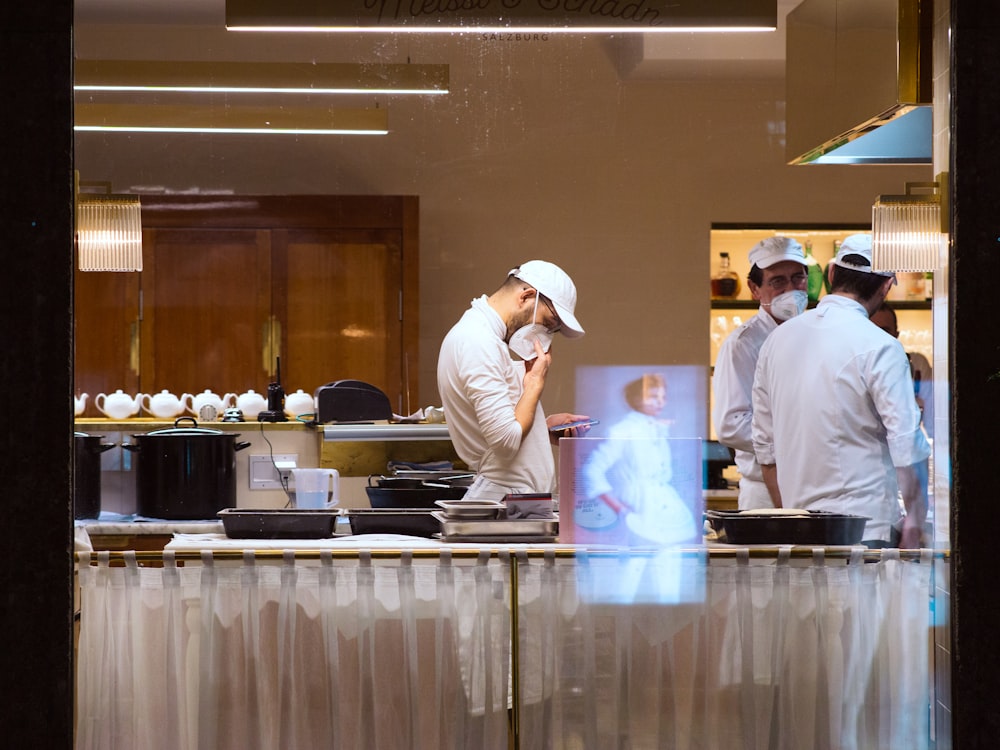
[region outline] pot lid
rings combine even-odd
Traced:
[[[227,433],[221,430],[198,427],[195,419],[191,417],[181,417],[174,421],[174,427],[161,429],[145,433],[146,436],[178,436],[178,437],[231,435],[238,438],[238,434],[232,433]],[[178,426],[183,422],[190,422],[192,426]],[[135,437],[142,437],[138,435]]]
[[[166,428],[149,432],[142,435],[137,435],[137,437],[148,436],[216,436],[230,434],[219,430],[204,428]]]

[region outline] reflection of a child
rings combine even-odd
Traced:
[[[583,468],[583,477],[591,498],[596,496],[617,513],[624,514],[629,529],[644,540],[662,544],[679,543],[696,539],[698,534],[692,513],[671,484],[672,476],[669,423],[659,417],[666,404],[666,382],[662,376],[654,373],[645,375],[627,384],[624,390],[625,399],[632,411],[608,430],[608,437],[592,453]]]

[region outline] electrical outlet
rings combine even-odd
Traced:
[[[251,490],[281,490],[286,488],[290,474],[290,469],[297,467],[297,454],[271,454],[266,455],[249,455],[249,485]]]

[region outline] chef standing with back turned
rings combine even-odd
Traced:
[[[756,509],[773,507],[753,450],[751,429],[752,417],[752,388],[758,356],[765,339],[784,321],[802,312],[807,306],[807,267],[802,245],[790,237],[769,237],[756,244],[749,252],[751,267],[748,277],[748,286],[754,299],[761,303],[758,312],[729,336],[719,350],[713,376],[713,424],[720,443],[735,450],[736,465],[741,475],[738,502],[739,509]]]
[[[574,428],[550,434],[550,428],[587,417],[566,413],[553,414],[546,419],[540,402],[551,361],[550,345],[554,334],[561,333],[568,338],[582,337],[585,331],[574,315],[577,298],[575,284],[561,268],[545,260],[531,260],[509,271],[504,283],[492,294],[478,297],[445,337],[439,353],[437,379],[448,428],[456,453],[477,475],[466,494],[466,498],[499,500],[509,493],[544,493],[553,491],[555,468],[550,442],[558,436],[574,437],[584,434],[587,428]]]
[[[915,400],[909,362],[900,341],[871,323],[868,317],[878,309],[895,280],[895,274],[872,269],[871,235],[855,233],[844,240],[831,266],[831,290],[814,309],[781,326],[765,342],[760,352],[753,390],[753,445],[775,506],[867,516],[863,543],[871,547],[921,547],[928,500],[920,468],[932,452],[920,424],[920,411]],[[901,513],[899,494],[907,512]]]

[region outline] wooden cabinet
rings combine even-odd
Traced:
[[[275,277],[273,306],[282,360],[282,375],[287,388],[309,390],[333,379],[354,378],[372,383],[388,393],[398,413],[402,402],[392,394],[404,395],[405,360],[409,355],[403,346],[402,285],[402,240],[399,230],[290,230],[274,232]]]
[[[98,392],[110,393],[119,388],[134,394],[139,388],[139,300],[140,296],[139,273],[83,272],[76,270],[74,284],[74,383],[77,396],[85,392],[89,395],[84,416],[102,416],[93,403]]]
[[[190,393],[209,388],[218,393],[266,390],[280,357],[282,382],[288,392],[299,388],[310,393],[325,382],[348,378],[367,381],[387,392],[395,410],[404,410],[407,392],[419,392],[416,380],[418,349],[418,199],[414,197],[349,196],[143,196],[144,271],[138,274],[93,274],[81,284],[78,273],[76,388],[93,394],[121,388],[128,391]],[[98,415],[89,404],[88,415]]]

